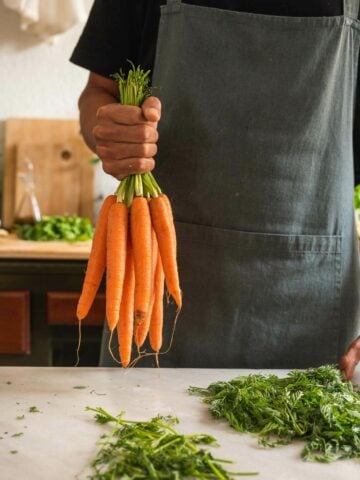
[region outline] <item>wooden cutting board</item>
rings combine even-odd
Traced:
[[[5,121],[5,147],[3,209],[3,227],[11,228],[16,211],[24,194],[24,185],[17,173],[24,171],[26,158],[32,161],[34,168],[35,190],[42,215],[69,214],[75,214],[93,219],[93,205],[94,193],[93,188],[94,168],[89,161],[94,155],[85,144],[80,134],[79,120],[47,119],[25,119],[16,118]]]
[[[21,240],[12,234],[5,237],[0,235],[0,258],[11,258],[31,260],[37,259],[76,260],[87,260],[89,256],[92,242],[88,241],[70,243],[63,241],[33,241]]]

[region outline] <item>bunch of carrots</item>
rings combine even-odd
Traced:
[[[161,190],[152,173],[130,175],[121,181],[116,192],[105,199],[99,214],[81,294],[77,308],[77,317],[80,323],[86,317],[91,307],[105,272],[106,272],[106,316],[111,335],[117,330],[121,365],[125,367],[131,365],[132,345],[134,340],[140,356],[140,349],[148,336],[157,361],[162,345],[164,282],[177,307],[177,317],[182,305],[182,296],[180,288],[176,256],[176,236],[171,206],[168,198]],[[139,67],[133,65],[126,77],[123,72],[113,75],[119,84],[120,104],[140,106],[150,93],[149,82],[149,71],[145,72]]]

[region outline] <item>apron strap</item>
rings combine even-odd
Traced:
[[[166,10],[173,13],[178,12],[181,10],[181,0],[167,0],[166,6]]]
[[[343,10],[344,16],[345,16],[357,19],[358,18],[359,6],[359,2],[360,0],[343,0]],[[176,12],[180,10],[181,6],[181,0],[167,0],[166,4],[170,12]]]
[[[343,0],[343,12],[344,16],[350,17],[356,19],[358,18],[359,6],[359,0]]]

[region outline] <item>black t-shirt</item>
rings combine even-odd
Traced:
[[[107,77],[121,68],[125,72],[129,67],[127,59],[132,60],[135,64],[139,64],[145,69],[152,69],[155,56],[156,44],[160,13],[160,6],[166,3],[166,0],[95,0],[86,25],[70,59],[74,63],[100,75]],[[183,3],[201,5],[209,7],[269,15],[292,16],[307,17],[337,16],[343,14],[343,0],[188,0]],[[355,183],[360,183],[360,80],[358,82],[354,129]]]

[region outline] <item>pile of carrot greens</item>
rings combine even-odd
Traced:
[[[351,382],[343,381],[340,371],[331,365],[326,365],[303,371],[297,370],[291,371],[286,378],[280,378],[275,375],[256,374],[238,377],[228,382],[222,381],[211,384],[206,388],[190,387],[190,393],[202,396],[205,403],[209,404],[212,414],[216,417],[226,419],[231,426],[240,432],[251,432],[258,435],[260,444],[271,447],[289,443],[294,439],[303,439],[306,443],[301,456],[306,460],[326,462],[350,458],[360,458],[360,392],[355,390]]]
[[[131,421],[123,419],[123,413],[115,417],[111,415],[101,408],[93,408],[87,407],[87,410],[94,412],[96,421],[102,424],[111,423],[113,428],[110,434],[101,436],[100,449],[91,464],[94,472],[88,479],[92,480],[129,479],[180,480],[190,478],[230,480],[236,475],[256,475],[256,473],[238,473],[228,472],[221,464],[233,462],[226,460],[214,458],[210,452],[202,447],[206,445],[213,445],[216,441],[214,437],[204,434],[183,435],[176,431],[174,425],[179,422],[176,417],[167,416],[167,417],[158,416],[148,421]]]

